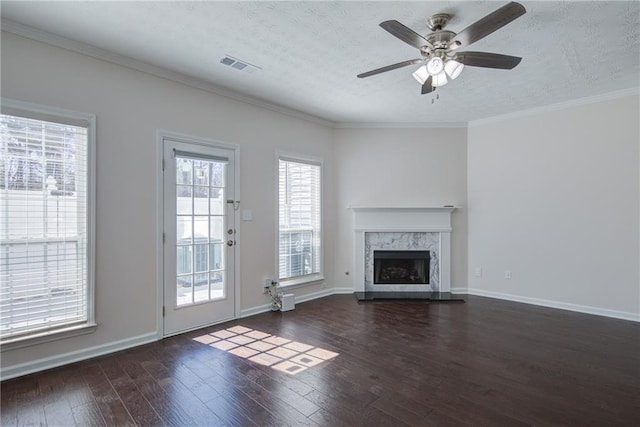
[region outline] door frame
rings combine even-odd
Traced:
[[[240,192],[240,148],[238,144],[158,129],[156,133],[156,253],[156,309],[156,336],[158,340],[165,338],[164,331],[163,311],[164,299],[164,244],[163,240],[164,206],[163,161],[163,140],[167,138],[190,144],[222,149],[233,150],[235,161],[234,187],[236,201],[241,201]],[[241,239],[240,220],[240,209],[235,209],[234,214],[234,220],[236,232],[235,237],[236,243],[234,247],[234,314],[233,319],[239,318],[240,312],[241,283],[240,276],[240,243]]]

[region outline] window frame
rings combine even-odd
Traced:
[[[86,207],[87,249],[86,253],[87,271],[87,299],[86,303],[87,313],[87,321],[80,324],[75,323],[46,330],[42,330],[6,339],[1,342],[0,351],[3,352],[94,332],[97,326],[95,318],[95,223],[96,211],[95,206],[96,184],[96,118],[94,114],[84,113],[5,98],[0,98],[0,112],[4,114],[36,120],[47,121],[87,128],[87,182]]]
[[[317,157],[281,151],[276,151],[276,238],[275,275],[277,279],[279,288],[289,288],[320,283],[325,280],[324,273],[324,213],[324,163],[322,159]],[[280,274],[280,196],[279,191],[280,177],[279,164],[281,160],[286,161],[311,165],[319,167],[320,178],[319,181],[320,185],[319,204],[320,243],[317,256],[319,265],[318,272],[291,278],[281,279]]]

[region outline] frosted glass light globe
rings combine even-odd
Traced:
[[[447,80],[446,73],[443,71],[438,74],[432,77],[432,86],[434,87],[438,87],[443,86],[447,84]]]
[[[429,74],[425,65],[423,65],[412,74],[413,76],[421,85],[425,83],[429,76]]]
[[[444,68],[444,64],[443,60],[439,57],[433,57],[427,62],[426,67],[429,74],[433,76],[437,75],[442,72]]]
[[[449,59],[445,64],[444,68],[446,73],[447,73],[452,80],[457,78],[460,74],[464,68],[464,64],[461,63],[452,59]]]

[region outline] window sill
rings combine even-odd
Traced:
[[[68,338],[95,332],[97,325],[96,323],[89,323],[57,330],[43,332],[26,337],[22,337],[3,341],[0,346],[0,352],[10,351],[26,347],[37,345],[44,343]]]
[[[318,284],[325,281],[324,275],[309,275],[311,276],[306,276],[290,279],[285,280],[278,283],[278,289],[294,289],[300,287],[308,286]]]

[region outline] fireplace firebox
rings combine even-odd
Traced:
[[[374,250],[373,256],[374,260],[374,284],[429,284],[430,270],[430,251],[404,250]]]

